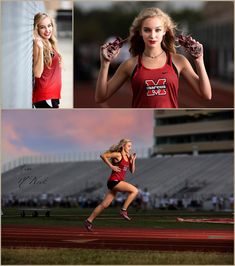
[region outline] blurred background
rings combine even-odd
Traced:
[[[63,58],[62,75],[62,91],[61,108],[73,108],[73,63],[72,26],[72,19],[73,1],[66,1],[54,0],[52,1],[1,1],[1,80],[2,104],[2,108],[6,109],[17,108],[32,108],[33,71],[32,73],[33,23],[34,15],[39,12],[46,12],[54,18],[57,24],[57,28],[58,46]]]
[[[98,156],[122,138],[130,138],[133,142],[133,152],[137,152],[136,171],[133,175],[127,173],[127,181],[137,186],[140,192],[137,200],[132,207],[144,209],[173,209],[226,211],[233,210],[234,170],[233,138],[234,134],[234,117],[233,110],[134,110],[130,109],[106,110],[63,110],[63,112],[46,110],[38,112],[23,110],[2,110],[2,176],[1,180],[2,196],[2,208],[15,206],[79,207],[83,208],[94,207],[103,197],[107,190],[106,182],[111,170],[102,161]],[[119,193],[112,206],[119,206],[125,200],[126,194]]]
[[[117,35],[125,39],[129,34],[129,29],[133,20],[136,16],[143,8],[155,6],[160,8],[171,16],[178,25],[179,30],[191,35],[204,45],[204,58],[206,67],[213,89],[213,97],[211,101],[203,100],[194,93],[183,80],[180,81],[179,100],[179,106],[183,108],[193,107],[198,108],[212,107],[221,108],[233,108],[234,48],[234,3],[227,1],[154,1],[106,1],[92,2],[74,1],[74,107],[130,107],[132,94],[129,82],[125,84],[110,100],[102,104],[96,104],[94,100],[94,91],[100,64],[99,59],[99,47],[104,43],[114,39]],[[129,57],[128,47],[127,45],[122,48],[122,53],[119,58],[112,65],[110,69],[110,76],[114,73],[116,69],[121,62]],[[184,53],[181,49],[179,53]]]

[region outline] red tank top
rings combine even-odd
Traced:
[[[160,68],[154,69],[149,69],[143,66],[141,60],[141,56],[138,57],[138,64],[135,68],[132,75],[131,80],[133,94],[132,107],[135,108],[178,108],[178,92],[179,82],[177,70],[172,61],[170,53],[167,53],[167,60],[164,66]]]
[[[60,99],[61,97],[60,92],[61,94],[61,72],[60,57],[58,53],[54,50],[54,55],[52,59],[52,63],[50,67],[45,66],[44,64],[44,69],[42,74],[40,78],[35,78],[35,82],[33,92],[33,103],[34,103],[45,100],[54,99]]]
[[[113,180],[123,181],[125,177],[125,175],[129,167],[129,158],[127,162],[123,157],[122,155],[122,159],[119,162],[115,163],[114,164],[114,165],[119,167],[122,170],[119,172],[112,171],[112,172],[109,178],[109,181],[115,181]]]

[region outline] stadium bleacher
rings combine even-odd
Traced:
[[[146,159],[137,159],[136,164],[136,171],[133,176],[128,172],[126,180],[142,188],[147,187],[150,193],[160,195],[166,194],[171,195],[179,195],[180,192],[191,191],[194,195],[214,193],[228,195],[233,193],[233,153],[224,153],[222,154],[212,154],[176,156],[155,157]],[[96,195],[102,195],[106,189],[106,181],[110,173],[110,169],[101,161],[68,162],[33,164],[20,166],[2,174],[2,195],[13,194],[19,197],[24,196],[32,196],[44,193],[52,194],[67,195],[73,195],[89,191]]]

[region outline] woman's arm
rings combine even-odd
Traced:
[[[122,170],[117,166],[115,166],[111,163],[109,159],[117,159],[119,162],[121,159],[121,154],[118,152],[106,152],[101,155],[100,156],[103,161],[114,171],[116,172],[120,172]]]
[[[43,45],[42,41],[38,38],[37,37],[34,41],[33,48],[33,69],[34,75],[36,78],[40,78],[43,72],[44,66],[43,49]]]
[[[177,66],[180,70],[180,72],[184,78],[188,81],[190,85],[198,95],[208,100],[211,100],[212,96],[212,92],[210,83],[206,70],[204,63],[203,56],[203,48],[201,44],[198,45],[201,45],[201,54],[197,57],[193,57],[194,63],[195,64],[197,73],[196,74],[188,60],[183,56],[181,55],[174,55],[174,60]]]
[[[212,98],[212,89],[210,83],[209,78],[206,71],[203,58],[202,56],[199,58],[194,59],[194,63],[196,67],[197,72],[199,79],[199,89],[202,96],[206,99],[211,100]]]
[[[130,172],[133,173],[135,172],[135,166],[136,154],[135,152],[132,156],[131,154],[130,163]]]
[[[208,100],[211,100],[212,96],[212,91],[210,83],[205,67],[203,59],[203,57],[198,58],[194,59],[194,62],[196,67],[197,75],[194,71],[191,65],[187,59],[183,57],[182,64],[182,68],[181,73],[184,77],[189,83],[196,93],[202,97]]]
[[[104,102],[110,98],[124,83],[128,78],[129,77],[130,61],[128,60],[122,63],[118,68],[116,72],[110,80],[108,80],[108,74],[109,68],[111,61],[112,60],[118,56],[120,49],[121,48],[117,48],[114,52],[113,56],[108,57],[106,54],[107,46],[107,44],[103,46],[102,45],[100,54],[101,66],[96,85],[95,100],[98,104]]]

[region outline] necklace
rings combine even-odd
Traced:
[[[158,57],[159,57],[162,53],[163,55],[164,49],[161,53],[155,56],[153,56],[147,55],[144,51],[144,55],[147,57],[154,59]]]

